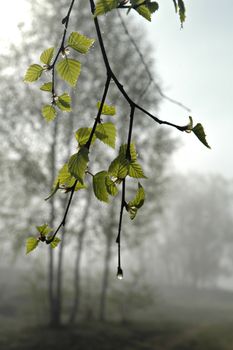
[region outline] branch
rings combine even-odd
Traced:
[[[50,65],[49,70],[52,70],[52,98],[54,103],[55,101],[55,96],[56,98],[55,89],[55,66],[61,52],[62,53],[63,53],[65,48],[64,47],[65,40],[66,38],[67,30],[69,23],[71,13],[75,0],[72,0],[66,16],[63,18],[62,23],[65,26],[63,34],[61,43],[54,60],[52,64]]]
[[[139,56],[147,74],[149,79],[149,81],[145,88],[140,95],[138,100],[139,100],[144,96],[152,82],[154,85],[161,97],[167,100],[172,103],[177,105],[185,110],[189,112],[191,112],[190,108],[189,108],[182,103],[174,99],[173,99],[165,94],[163,92],[159,85],[155,82],[147,64],[144,59],[144,57],[139,47],[133,37],[130,33],[120,13],[120,11],[117,11],[120,20],[123,28],[130,41],[134,47]]]
[[[70,197],[67,204],[63,218],[61,222],[54,233],[51,238],[47,239],[46,238],[46,243],[49,244],[54,240],[57,234],[63,225],[64,227],[65,225],[67,216],[70,208],[74,193],[76,185],[77,185],[78,180],[77,179],[72,187]]]
[[[123,86],[113,72],[110,65],[106,51],[103,40],[99,24],[98,19],[97,17],[94,17],[94,22],[100,47],[107,73],[115,83],[121,93],[130,106],[134,105],[134,107],[140,110],[145,114],[151,118],[160,125],[163,124],[173,127],[179,130],[179,131],[183,131],[187,130],[187,125],[183,126],[181,126],[165,121],[164,121],[152,114],[148,111],[133,101],[126,91]],[[95,5],[94,0],[90,0],[90,5],[93,16],[94,15],[95,9]]]

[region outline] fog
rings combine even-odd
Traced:
[[[174,85],[178,79],[176,74],[167,76],[162,65],[163,47],[158,37],[158,49],[152,50],[150,36],[145,40],[147,28],[136,30],[141,22],[130,15],[126,25],[142,53],[146,51],[145,63],[153,73],[154,82],[168,95],[189,106],[196,113],[195,122],[202,122],[213,150],[209,150],[193,135],[172,131],[166,126],[160,126],[136,112],[132,141],[136,143],[138,157],[148,178],[140,180],[146,192],[146,201],[133,220],[124,212],[122,225],[121,252],[122,279],[117,279],[118,253],[116,241],[120,211],[121,192],[107,204],[99,201],[92,192],[92,176],[86,178],[87,188],[75,192],[65,225],[58,235],[62,242],[54,249],[40,241],[35,250],[26,255],[26,241],[29,236],[37,237],[36,227],[46,223],[54,229],[60,224],[67,204],[67,193],[60,191],[46,202],[58,171],[77,148],[74,133],[80,127],[91,126],[96,110],[96,102],[101,99],[105,71],[97,41],[88,55],[79,57],[83,66],[77,88],[69,91],[73,101],[73,112],[59,114],[53,122],[47,123],[41,115],[41,108],[48,100],[37,84],[23,84],[23,77],[29,64],[38,62],[41,53],[45,48],[58,45],[62,32],[59,24],[67,11],[67,1],[60,0],[56,1],[28,1],[25,9],[26,17],[19,11],[15,22],[21,21],[14,42],[8,32],[6,42],[1,28],[1,40],[6,46],[0,58],[0,82],[2,90],[0,105],[1,122],[0,129],[1,144],[0,157],[2,181],[0,220],[0,349],[42,349],[123,349],[226,350],[232,348],[233,302],[233,242],[232,238],[233,196],[231,173],[218,159],[230,158],[219,148],[228,142],[223,129],[220,139],[210,124],[208,112],[206,120],[197,117],[204,101],[194,98],[193,87],[183,95],[182,89],[165,89],[168,77]],[[114,71],[135,100],[141,95],[140,103],[166,120],[168,111],[174,113],[170,121],[185,125],[188,119],[187,111],[163,98],[158,89],[151,88],[142,95],[149,81],[139,55],[116,14],[115,19],[110,14],[100,19],[102,33]],[[116,105],[117,113],[115,120],[118,132],[117,147],[126,142],[129,110],[112,83],[107,102]],[[90,153],[91,172],[95,173],[107,168],[117,153],[99,142]],[[83,10],[83,1],[74,8],[69,31],[77,30],[88,36],[95,37],[93,25],[88,11]],[[129,202],[134,197],[138,182],[130,179],[125,196]],[[193,27],[200,4],[194,10],[187,0],[190,18],[194,12]],[[191,61],[185,68],[192,79],[195,62]],[[216,95],[209,92],[206,97],[206,105],[216,101]],[[168,33],[171,26],[180,28],[174,18],[168,26]],[[225,118],[231,113],[228,106],[224,105]],[[194,35],[189,24],[186,35]],[[158,21],[160,36],[164,26]],[[60,91],[65,84],[57,82]],[[185,80],[181,75],[178,86]],[[160,14],[164,19],[164,8]],[[206,65],[211,59],[207,55]],[[218,103],[223,103],[220,95]],[[152,21],[153,31],[156,24]]]

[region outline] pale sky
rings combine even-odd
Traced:
[[[193,134],[175,132],[183,145],[173,158],[177,169],[186,172],[193,170],[205,173],[220,173],[228,177],[233,177],[233,170],[231,154],[233,147],[232,135],[233,125],[232,111],[233,95],[233,71],[232,67],[233,57],[233,0],[216,1],[210,0],[186,0],[187,18],[182,31],[178,19],[175,14],[172,0],[161,0],[159,13],[154,15],[152,23],[146,23],[145,20],[139,18],[139,23],[145,26],[149,35],[157,64],[157,68],[165,93],[189,106],[193,110],[191,114],[195,122],[201,122],[205,128],[207,139],[213,150],[206,149],[196,138]],[[18,22],[28,20],[26,0],[0,0],[2,14],[0,24],[0,41],[2,49],[7,41],[18,40],[17,27]],[[169,103],[162,103],[159,114],[162,119],[166,119],[182,125],[188,121],[188,113]]]
[[[233,6],[233,0],[214,1],[210,0],[186,0],[187,17],[183,30],[180,30],[178,19],[174,14],[173,4],[171,0],[164,0],[160,2],[160,10],[154,17],[152,23],[146,25],[148,33],[154,45],[158,71],[163,83],[164,91],[172,97],[178,99],[191,108],[194,121],[202,123],[205,128],[207,139],[212,148],[211,150],[204,147],[193,134],[178,134],[179,139],[183,141],[183,147],[175,154],[174,161],[178,169],[184,171],[195,170],[206,173],[218,172],[229,177],[233,177],[233,162],[231,156],[233,149],[233,120],[232,116],[233,110]],[[168,118],[173,121],[182,124],[188,114],[172,105],[167,103],[162,105],[160,115],[163,119]]]

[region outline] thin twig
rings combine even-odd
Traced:
[[[147,85],[140,95],[138,99],[139,100],[143,97],[148,90],[148,89],[152,82],[153,84],[162,98],[167,100],[172,103],[177,105],[183,109],[189,112],[191,112],[190,108],[189,108],[182,103],[174,99],[173,99],[165,94],[164,93],[160,87],[155,81],[144,58],[144,56],[141,51],[139,47],[133,37],[130,33],[121,14],[119,10],[117,12],[123,28],[130,41],[138,54],[147,74],[149,79],[149,81]]]

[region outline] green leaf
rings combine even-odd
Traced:
[[[118,7],[119,1],[117,0],[98,0],[96,3],[95,11],[94,13],[94,17],[105,14],[106,13]]]
[[[78,61],[70,58],[66,58],[57,63],[56,68],[58,73],[60,77],[73,87],[75,87],[81,70],[81,63]]]
[[[55,181],[55,187],[58,183],[58,187],[59,185],[62,187],[67,190],[71,188],[74,184],[76,180],[70,173],[68,169],[68,163],[65,163],[59,171],[58,174],[57,178]],[[78,182],[75,187],[75,191],[86,188],[86,186],[81,184]]]
[[[52,60],[54,52],[54,47],[52,47],[43,51],[40,57],[40,61],[46,65],[48,65],[49,66]]]
[[[145,193],[144,189],[140,183],[138,183],[138,189],[136,193],[136,195],[134,199],[128,203],[128,206],[131,207],[136,207],[137,209],[141,208],[144,203],[145,199]]]
[[[106,188],[108,193],[112,196],[116,196],[118,193],[118,189],[115,183],[111,180],[109,176],[106,176],[105,181]]]
[[[138,209],[135,207],[129,207],[128,211],[130,216],[130,219],[133,220],[136,216]]]
[[[96,137],[104,143],[115,149],[116,135],[116,129],[114,124],[112,123],[102,123],[98,125],[95,132]]]
[[[72,32],[69,37],[68,42],[68,46],[79,52],[83,54],[86,54],[89,50],[90,48],[93,44],[95,40],[87,37],[77,32]]]
[[[79,181],[83,184],[84,177],[87,166],[89,160],[88,155],[89,151],[86,147],[82,147],[79,151],[79,152],[71,156],[68,163],[68,169],[72,176],[73,176]]]
[[[44,83],[40,88],[40,90],[48,92],[52,92],[52,82],[46,82],[48,83]]]
[[[155,12],[159,9],[159,4],[156,2],[149,2],[148,1],[147,6],[149,9],[151,13],[151,14]]]
[[[139,14],[149,21],[151,21],[151,12],[147,6],[143,5],[142,5],[138,7],[137,6],[136,10]]]
[[[89,128],[85,127],[84,128],[80,128],[76,131],[75,135],[77,142],[78,140],[79,146],[82,146],[86,144],[89,139],[92,129],[93,128]],[[92,139],[92,143],[93,141],[94,143],[95,137],[96,139],[95,134]]]
[[[116,114],[116,110],[115,106],[112,106],[105,104],[104,103],[101,114],[106,115],[110,115],[112,116]],[[97,103],[97,107],[99,110],[101,103],[99,100]]]
[[[108,202],[108,194],[105,181],[108,173],[106,171],[102,171],[100,172],[99,172],[93,176],[93,190],[96,197],[101,201]]]
[[[203,127],[202,124],[198,123],[192,130],[197,137],[207,148],[212,148],[209,145],[206,140],[206,135]]]
[[[129,164],[129,168],[128,173],[129,176],[135,178],[147,178],[144,173],[142,168],[140,164],[135,161],[131,161]]]
[[[42,237],[44,237],[49,234],[52,230],[53,229],[49,227],[48,224],[44,224],[40,226],[36,226],[37,231],[39,232]]]
[[[57,107],[63,111],[67,112],[71,112],[72,111],[71,104],[71,98],[69,94],[67,93],[63,93],[62,95],[58,96],[58,99],[56,103]]]
[[[186,16],[186,11],[185,6],[183,0],[178,0],[179,15],[181,24],[181,27],[183,27],[183,24],[185,20]]]
[[[138,184],[138,189],[136,195],[133,200],[128,203],[126,207],[126,209],[129,213],[131,220],[133,220],[136,216],[138,209],[141,208],[144,203],[145,199],[145,192],[143,188],[139,182]]]
[[[45,118],[47,122],[51,121],[55,119],[57,113],[56,112],[55,108],[51,105],[46,105],[42,107],[42,114],[44,118]]]
[[[130,153],[131,161],[136,161],[137,159],[137,155],[136,151],[135,146],[132,142],[130,145]],[[126,154],[128,145],[127,144],[123,144],[120,146],[119,155],[119,156],[125,159],[126,159]]]
[[[43,71],[43,67],[37,64],[32,64],[34,65],[30,65],[26,72],[26,73],[24,77],[24,82],[33,82],[39,79],[42,74]]]
[[[39,242],[39,240],[37,238],[33,237],[29,237],[26,241],[26,254],[27,254],[34,250],[37,246]]]
[[[122,158],[118,156],[118,157],[113,160],[110,165],[108,171],[110,174],[111,175],[116,178],[121,180],[125,178],[128,174],[128,168],[129,162],[125,159]]]
[[[50,244],[51,248],[53,248],[53,249],[57,247],[61,240],[62,239],[60,239],[57,237],[56,236]]]

